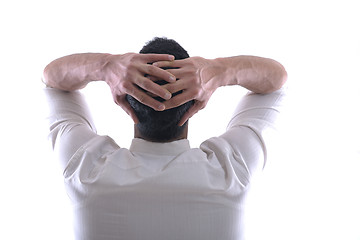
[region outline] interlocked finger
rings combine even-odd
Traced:
[[[146,91],[162,98],[166,100],[171,98],[172,95],[171,94],[168,90],[161,86],[155,83],[148,78],[146,77],[140,77],[135,83],[136,85]],[[131,94],[130,94],[130,95],[134,96]]]
[[[184,92],[171,98],[171,99],[164,102],[166,110],[167,109],[169,109],[177,107],[187,102],[192,100],[194,98],[190,99],[188,98],[192,95],[187,91],[184,91]]]
[[[142,90],[134,86],[132,89],[127,91],[126,94],[128,94],[132,96],[140,102],[142,103],[146,103],[146,105],[158,111],[162,111],[165,110],[165,105],[162,103],[156,100],[152,97]]]

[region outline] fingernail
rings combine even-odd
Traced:
[[[165,110],[165,106],[163,105],[159,105],[159,111],[161,111]]]
[[[166,93],[165,98],[167,100],[169,100],[172,96],[172,94],[170,93]]]
[[[170,55],[169,58],[170,61],[172,61],[176,58],[172,55]]]
[[[176,80],[177,79],[173,76],[170,76],[170,81],[175,82]]]

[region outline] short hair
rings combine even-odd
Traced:
[[[183,132],[188,122],[179,127],[178,124],[182,117],[195,102],[192,100],[174,108],[161,111],[157,111],[139,102],[133,97],[126,94],[126,98],[138,118],[139,122],[136,126],[141,135],[147,140],[157,142],[167,142],[178,139]],[[141,49],[140,53],[145,54],[170,54],[174,56],[175,60],[179,60],[189,58],[188,52],[174,40],[165,38],[155,38],[150,41]],[[163,80],[155,82],[161,85],[168,83]],[[165,100],[159,97],[154,98],[159,101],[163,101]],[[173,93],[174,96],[182,92]]]

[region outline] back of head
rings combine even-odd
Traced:
[[[188,109],[193,105],[193,101],[190,101],[178,107],[162,111],[157,111],[141,103],[131,96],[127,94],[126,98],[135,112],[140,122],[136,126],[141,136],[147,140],[157,142],[167,142],[178,139],[182,134],[187,125],[187,121],[183,126],[178,126],[179,121]],[[155,38],[144,46],[140,52],[143,54],[149,54],[153,53],[158,54],[170,54],[174,56],[176,60],[184,59],[189,57],[187,51],[180,46],[176,41],[164,38]],[[165,80],[156,82],[160,85],[166,84]],[[158,97],[157,100],[162,101],[164,100]],[[173,96],[180,93],[180,92],[172,94]]]

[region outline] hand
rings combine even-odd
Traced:
[[[160,61],[174,61],[174,56],[163,54],[144,54],[128,53],[121,55],[109,55],[108,60],[104,68],[105,72],[104,80],[107,82],[110,87],[115,103],[122,107],[127,112],[137,124],[138,120],[133,110],[125,98],[126,94],[131,95],[140,102],[156,110],[161,111],[165,109],[165,105],[151,97],[145,92],[138,88],[139,87],[149,92],[166,100],[171,98],[171,94],[168,90],[161,86],[160,86],[145,76],[150,75],[156,78],[165,80],[171,83],[176,81],[175,76],[169,72],[153,65],[148,64]]]
[[[177,77],[178,80],[176,82],[164,85],[164,86],[169,92],[174,93],[182,90],[182,93],[164,102],[167,109],[173,108],[183,104],[191,100],[195,100],[194,104],[183,116],[179,123],[180,127],[182,125],[197,112],[205,107],[214,91],[221,85],[217,78],[223,69],[220,65],[215,64],[215,61],[199,57],[193,57],[182,60],[156,62],[152,65],[162,68],[176,68],[166,70]]]

